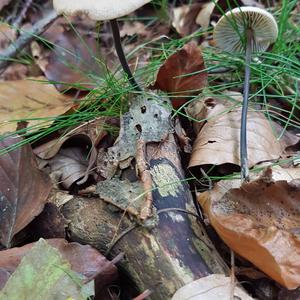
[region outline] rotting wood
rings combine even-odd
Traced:
[[[188,211],[195,213],[192,203],[192,197],[181,167],[176,143],[173,134],[169,134],[166,140],[160,143],[148,143],[146,147],[146,156],[154,187],[152,195],[157,217],[156,222],[151,219],[145,221],[145,225],[139,225],[128,215],[99,199],[92,199],[76,198],[64,205],[61,211],[70,222],[68,229],[72,240],[93,245],[104,253],[111,247],[110,258],[121,252],[125,252],[125,258],[120,262],[119,266],[132,280],[140,292],[149,289],[152,293],[149,299],[162,300],[170,299],[177,289],[194,280],[213,273],[229,273],[226,266],[207,237],[201,225],[195,216],[189,214]],[[125,230],[126,234],[122,235]]]

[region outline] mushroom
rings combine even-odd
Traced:
[[[273,16],[265,10],[257,7],[237,7],[223,15],[217,23],[214,30],[214,37],[217,47],[229,52],[245,52],[245,75],[243,91],[243,97],[241,123],[240,144],[240,152],[241,174],[243,180],[248,181],[249,179],[249,174],[247,150],[247,117],[250,77],[250,72],[251,54],[254,52],[261,52],[266,51],[269,46],[276,41],[278,34],[278,26]]]
[[[58,14],[63,14],[73,16],[82,13],[87,14],[92,20],[99,21],[109,20],[112,30],[114,41],[116,51],[123,69],[127,75],[129,81],[136,90],[141,91],[141,89],[135,80],[128,65],[122,46],[121,42],[119,29],[118,25],[117,18],[128,14],[132,12],[152,0],[121,0],[123,1],[115,0],[78,0],[74,1],[66,0],[53,0],[54,8]]]

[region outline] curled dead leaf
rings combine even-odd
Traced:
[[[149,88],[154,89],[159,89],[165,92],[168,92],[172,98],[172,104],[174,108],[178,108],[183,104],[191,97],[200,92],[203,88],[207,86],[207,73],[203,70],[205,70],[204,62],[200,48],[198,48],[196,44],[191,42],[187,44],[181,49],[169,57],[160,68],[155,83]]]
[[[79,125],[74,128],[69,128],[67,132],[60,137],[56,138],[38,146],[34,148],[34,153],[40,158],[45,159],[49,159],[56,155],[64,143],[70,139],[70,138],[75,139],[75,138],[79,139],[79,144],[83,144],[83,140],[87,140],[95,148],[101,140],[107,133],[104,129],[106,118],[96,118],[96,119],[84,123]]]
[[[191,158],[189,164],[189,168],[205,165],[220,165],[229,164],[240,165],[240,156],[239,152],[240,142],[240,127],[242,94],[234,92],[229,92],[217,98],[205,97],[191,103],[187,109],[188,114],[194,119],[199,121],[194,124],[197,137],[194,143]],[[280,158],[286,145],[277,140],[270,122],[263,114],[250,108],[247,117],[248,134],[247,138],[248,142],[248,163],[250,168],[260,162],[272,160]]]
[[[79,147],[67,147],[61,149],[55,156],[48,161],[51,168],[51,172],[55,172],[56,173],[60,183],[67,189],[69,189],[73,183],[86,176],[85,181],[87,180],[88,174],[86,174],[88,167],[88,153],[83,149]]]
[[[247,183],[243,183],[240,187],[240,180],[219,181],[213,190],[199,194],[198,200],[208,217],[210,222],[214,228],[227,245],[233,250],[250,261],[273,279],[289,289],[297,288],[300,284],[300,183],[300,174],[298,169],[297,180],[293,180],[289,182],[285,180],[274,181],[272,177],[272,173],[271,169],[267,169],[258,180]]]

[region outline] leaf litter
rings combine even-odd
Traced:
[[[74,183],[85,184],[90,174],[97,186],[96,194],[109,203],[136,216],[142,204],[128,205],[126,198],[140,198],[146,185],[151,187],[152,181],[138,179],[147,168],[144,158],[136,149],[147,143],[160,142],[171,132],[176,131],[179,142],[188,154],[189,138],[193,139],[193,148],[188,171],[208,169],[225,165],[225,174],[231,174],[231,170],[226,168],[227,163],[239,167],[239,136],[241,96],[235,89],[221,92],[213,96],[207,96],[212,81],[206,69],[207,45],[215,45],[208,31],[203,36],[195,38],[177,51],[163,53],[172,53],[159,68],[155,82],[151,88],[168,93],[174,110],[179,110],[188,117],[194,128],[194,134],[188,127],[187,135],[173,126],[170,106],[165,98],[152,93],[150,102],[140,98],[132,103],[129,112],[121,114],[119,137],[105,145],[107,137],[113,138],[103,129],[103,122],[101,118],[63,130],[34,147],[34,154],[48,162],[52,171],[52,180],[61,181],[64,189],[71,190]],[[250,167],[267,168],[260,176],[253,176],[250,182],[241,184],[240,180],[229,180],[216,182],[210,191],[198,194],[198,199],[211,224],[226,244],[232,249],[281,285],[293,290],[300,285],[299,276],[299,174],[296,156],[299,150],[299,137],[289,131],[278,140],[278,130],[285,131],[278,123],[272,122],[256,107],[251,107],[248,117]],[[82,44],[78,35],[69,28],[70,23],[61,17],[44,35],[55,45],[47,50],[40,44],[31,44],[32,53],[44,76],[55,83],[58,91],[65,91],[71,88],[86,90],[92,89],[104,73],[96,62],[98,50],[96,46],[98,33],[94,32],[95,22],[85,22],[86,18],[74,17],[73,21],[86,44]],[[33,85],[29,80],[4,82],[1,95],[0,119],[4,125],[1,133],[14,130],[16,125],[7,121],[29,117],[29,126],[36,125],[36,119],[63,115],[70,108],[76,113],[71,98],[59,93],[50,85],[45,84]],[[22,204],[20,215],[27,217],[22,222],[15,215],[16,223],[5,227],[5,222],[0,226],[1,232],[12,230],[11,234],[1,234],[1,243],[8,247],[13,237],[42,211],[51,187],[47,186],[49,179],[36,168],[35,159],[29,146],[22,147],[1,157],[6,165],[8,157],[20,152],[20,169],[14,171],[15,177],[30,187],[30,192],[20,194],[20,201],[14,201],[14,209]],[[196,34],[199,29],[205,31],[221,15],[216,6],[226,11],[230,5],[242,5],[263,6],[255,1],[216,1],[216,5],[206,1],[189,5],[181,4],[170,8],[173,12],[173,26],[181,36]],[[174,299],[194,296],[198,297],[202,289],[209,287],[209,298],[226,294],[227,288],[232,290],[231,279],[222,275],[214,274],[184,287],[175,294]],[[144,21],[124,21],[121,32],[123,38],[130,42],[125,46],[126,52],[133,50],[141,39],[152,39],[155,29],[144,25]],[[59,265],[67,268],[69,273],[83,283],[82,279],[73,268],[72,258],[69,265],[48,247],[43,240],[31,245],[0,251],[0,266],[7,256],[5,251],[28,253],[40,242],[38,254],[44,255],[43,259],[56,259]],[[4,289],[4,293],[11,292],[20,283],[18,277],[24,270],[15,267],[22,261],[21,257],[13,259],[12,266],[0,268],[0,283],[10,277],[14,287]],[[61,277],[66,289],[55,288],[54,294],[69,291],[76,299],[82,297],[81,285]],[[0,78],[22,79],[33,70],[22,68],[14,68]],[[85,259],[86,247],[84,252],[76,252],[77,266],[84,267],[91,260]],[[38,217],[35,221],[45,227],[45,231],[37,232],[37,236],[50,233],[51,222],[39,223]],[[134,173],[135,181],[125,180],[119,175],[128,171]],[[268,165],[283,159],[290,159],[282,168]],[[135,65],[139,67],[152,59],[150,52]],[[3,27],[2,32],[14,40],[15,32]],[[59,224],[54,236],[62,234],[66,221]],[[281,104],[281,99],[276,98],[269,100],[278,108]],[[27,204],[36,205],[33,213],[28,215]],[[73,197],[64,191],[61,203]],[[101,38],[104,46],[108,40],[103,29]],[[143,165],[139,167],[133,159],[138,155]],[[286,117],[297,122],[297,115],[290,116],[285,110]],[[106,44],[101,51],[105,53],[112,52]],[[61,213],[57,210],[49,217],[54,219]],[[229,77],[225,74],[216,78],[226,81]],[[168,27],[164,24],[163,34],[169,34]],[[60,201],[56,190],[53,202]],[[36,268],[35,261],[29,261],[29,266]],[[15,102],[17,109],[11,109],[10,105]],[[6,46],[8,40],[4,38],[2,47]],[[156,137],[150,134],[155,127]],[[246,294],[240,299],[251,299]],[[53,119],[44,126],[51,126]],[[0,165],[0,172],[7,170]],[[220,167],[217,174],[224,174]],[[31,194],[42,196],[34,199]],[[283,108],[293,109],[289,104]],[[44,193],[38,190],[43,185]],[[149,105],[157,100],[157,105]],[[10,1],[3,1],[2,6]],[[65,248],[67,242],[62,240]]]

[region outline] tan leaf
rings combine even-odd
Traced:
[[[198,29],[199,29],[199,25],[196,23],[196,19],[199,12],[200,11],[203,4],[199,3],[194,3],[196,4],[184,5],[183,5],[179,7],[173,8],[173,12],[172,25],[181,36],[186,36],[192,33]]]
[[[30,118],[28,126],[31,126],[41,124],[41,120],[37,120],[37,118],[43,118],[54,117],[63,113],[72,106],[71,98],[60,94],[53,85],[41,82],[35,81],[34,80],[42,81],[47,80],[43,77],[36,77],[38,78],[16,81],[12,81],[0,82],[0,134],[9,131],[14,131],[16,127],[16,123],[11,120],[16,120]],[[50,120],[43,125],[48,126],[53,120]]]
[[[210,19],[212,13],[215,7],[215,3],[213,2],[208,2],[203,5],[196,18],[195,22],[200,25],[203,29],[207,29],[209,27]]]
[[[211,224],[228,246],[237,253],[250,261],[273,279],[289,289],[297,288],[300,284],[300,179],[300,173],[298,168],[297,180],[293,180],[289,182],[285,180],[274,181],[272,177],[272,173],[271,169],[267,169],[260,178],[249,183],[244,183],[240,187],[240,180],[219,181],[213,190],[198,195],[198,200],[208,217]]]
[[[121,37],[137,35],[147,36],[149,34],[147,31],[147,27],[141,22],[136,21],[134,22],[125,22],[121,30],[120,31],[120,35]]]
[[[171,300],[221,300],[230,299],[232,285],[231,278],[226,276],[222,274],[211,274],[213,275],[206,276],[189,283],[177,290]],[[234,287],[234,299],[247,300],[255,299],[251,297],[243,290],[239,287]]]
[[[193,149],[189,167],[194,167],[202,165],[220,165],[228,163],[238,165],[240,165],[240,155],[239,151],[240,139],[240,127],[242,94],[234,92],[229,92],[218,98],[206,97],[192,103],[188,108],[188,114],[199,122],[195,122],[195,129],[198,134],[193,146]],[[278,159],[284,150],[284,146],[277,140],[272,128],[269,120],[261,113],[249,108],[247,120],[248,161],[250,168],[260,162],[269,160]]]
[[[73,139],[76,138],[80,139],[80,144],[85,143],[87,139],[93,147],[96,147],[101,140],[107,133],[104,129],[106,118],[96,118],[96,119],[84,123],[79,125],[74,128],[69,128],[67,132],[60,137],[51,140],[43,144],[38,146],[33,150],[36,155],[40,158],[45,159],[49,159],[56,155],[64,143],[71,138]]]

